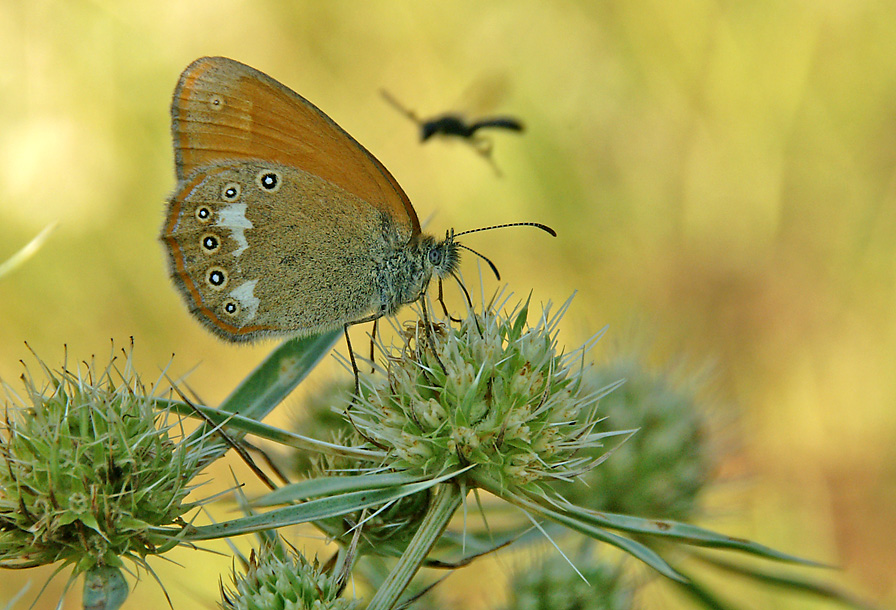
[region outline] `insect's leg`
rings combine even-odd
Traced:
[[[438,296],[437,300],[441,306],[443,310],[445,316],[451,321],[456,323],[460,323],[462,319],[451,316],[444,301],[443,294],[443,285],[441,276],[438,280]]]
[[[425,300],[421,298],[421,308],[427,340],[429,343],[432,353],[444,374],[447,374],[447,370],[439,357],[436,349],[435,336],[427,311]]]
[[[370,341],[370,360],[372,364],[371,373],[375,372],[375,366],[373,365],[374,359],[374,347],[377,330],[377,323],[379,318],[373,319],[373,326]]]
[[[360,387],[359,372],[353,350],[351,344],[348,328],[353,323],[346,323],[343,327],[345,339],[352,368],[354,379],[354,397],[360,397]],[[354,401],[353,397],[352,404]]]

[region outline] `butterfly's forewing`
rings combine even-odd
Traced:
[[[319,177],[353,194],[386,214],[398,225],[407,224],[411,234],[420,234],[419,221],[407,196],[385,167],[362,146],[315,106],[290,89],[261,72],[236,61],[221,57],[205,57],[194,61],[181,75],[172,102],[172,130],[178,181],[182,182],[198,169],[229,161],[259,159],[294,167]]]

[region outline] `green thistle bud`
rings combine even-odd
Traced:
[[[612,565],[598,558],[575,562],[582,575],[576,572],[564,557],[554,554],[518,572],[512,580],[510,587],[510,598],[505,610],[628,610],[634,607],[634,589],[620,564]]]
[[[429,490],[408,496],[389,504],[332,518],[315,521],[315,525],[331,538],[337,540],[345,546],[349,546],[359,523],[363,529],[363,535],[358,542],[357,553],[361,555],[371,554],[396,556],[402,553],[413,536],[425,515],[431,500],[431,492]],[[320,454],[312,462],[309,478],[348,476],[357,476],[372,472],[384,472],[381,463],[353,459],[349,457]],[[369,447],[357,433],[334,433],[334,443],[348,447]]]
[[[399,555],[413,536],[428,507],[431,494],[427,491],[400,499],[386,506],[349,514],[334,518],[315,521],[315,525],[329,537],[339,541],[345,546],[349,545],[361,520],[364,534],[358,542],[357,554],[364,555],[369,553]],[[330,382],[319,392],[311,394],[303,410],[303,418],[296,426],[298,433],[348,447],[369,447],[368,443],[352,427],[344,412],[352,402],[352,382]],[[323,477],[353,476],[382,471],[382,464],[335,455],[296,450],[294,460],[297,473],[311,479]]]
[[[405,345],[387,352],[385,375],[362,376],[360,404],[352,410],[352,419],[363,435],[390,451],[389,467],[396,470],[413,469],[431,473],[473,465],[465,476],[469,484],[493,490],[513,489],[539,493],[545,482],[572,478],[587,470],[596,459],[577,455],[583,447],[599,447],[598,437],[591,434],[598,394],[581,385],[583,348],[566,355],[556,346],[557,325],[568,303],[552,316],[549,305],[534,326],[528,326],[529,303],[521,304],[505,315],[503,305],[487,307],[481,314],[471,315],[457,326],[434,319],[430,331],[422,320],[404,330]],[[426,338],[431,331],[435,340]]]
[[[316,560],[310,562],[299,552],[279,552],[268,546],[263,546],[258,554],[253,551],[245,574],[232,573],[233,587],[221,589],[222,599],[221,607],[227,610],[351,610],[357,606],[357,601],[339,598],[343,586],[338,578],[325,574]]]
[[[673,372],[652,370],[635,357],[622,357],[608,364],[594,367],[587,380],[591,387],[601,387],[613,381],[625,379],[625,383],[600,401],[600,410],[606,419],[598,424],[597,429],[638,429],[635,433],[608,455],[606,461],[583,477],[586,486],[581,481],[559,484],[556,489],[571,502],[596,510],[667,519],[686,520],[694,516],[697,509],[698,494],[710,480],[714,461],[707,434],[707,410],[701,402],[698,381]]]
[[[121,569],[116,567],[102,566],[97,566],[84,573],[84,588],[82,598],[82,603],[84,610],[116,610],[122,606],[128,597],[129,590]]]
[[[311,438],[328,441],[343,438],[354,432],[344,413],[345,409],[351,404],[353,385],[351,380],[334,380],[325,385],[318,391],[309,394],[301,411],[301,416],[295,421],[294,430],[298,433]],[[305,450],[296,450],[293,454],[293,468],[298,475],[308,477],[313,472],[320,471],[319,455]]]
[[[86,572],[98,567],[119,567],[125,557],[145,566],[144,557],[162,552],[176,544],[169,537],[151,532],[150,527],[183,524],[182,515],[197,505],[184,500],[194,488],[190,483],[200,467],[204,456],[203,443],[188,446],[171,433],[180,423],[167,423],[167,413],[157,410],[158,398],[146,389],[132,368],[132,345],[121,368],[114,360],[103,369],[88,363],[73,371],[65,367],[57,373],[39,362],[47,381],[39,385],[27,369],[22,377],[27,392],[22,399],[6,384],[5,420],[0,428],[0,567],[22,568],[62,561],[74,565],[77,572]]]

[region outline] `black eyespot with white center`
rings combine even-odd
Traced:
[[[197,207],[194,213],[196,218],[200,223],[205,224],[209,222],[212,217],[212,211],[208,206],[202,205]]]
[[[207,253],[211,253],[217,251],[220,246],[220,241],[218,237],[214,234],[209,233],[202,236],[201,241],[202,250]]]
[[[241,193],[241,188],[240,184],[236,183],[228,183],[224,185],[221,193],[222,199],[226,202],[233,202],[239,200]]]
[[[217,111],[223,109],[224,105],[223,97],[218,94],[214,93],[209,96],[208,101],[209,105],[212,109]]]
[[[258,173],[255,180],[258,187],[264,191],[269,192],[276,192],[280,188],[282,180],[280,173],[274,170],[266,169]]]
[[[232,299],[227,299],[229,300],[224,301],[222,307],[224,313],[232,317],[234,317],[240,313],[240,307],[238,302]]]
[[[206,274],[206,282],[212,289],[219,290],[224,288],[227,284],[228,278],[226,270],[220,267],[210,267]]]

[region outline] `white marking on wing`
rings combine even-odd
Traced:
[[[252,320],[255,316],[259,307],[260,301],[254,294],[254,289],[259,280],[246,281],[229,293],[229,295],[240,303],[241,309],[247,313],[247,320]]]
[[[247,204],[241,203],[234,203],[225,206],[219,211],[216,226],[222,227],[230,230],[230,237],[237,242],[238,247],[232,254],[238,258],[249,246],[245,236],[245,230],[255,227],[245,216]]]

